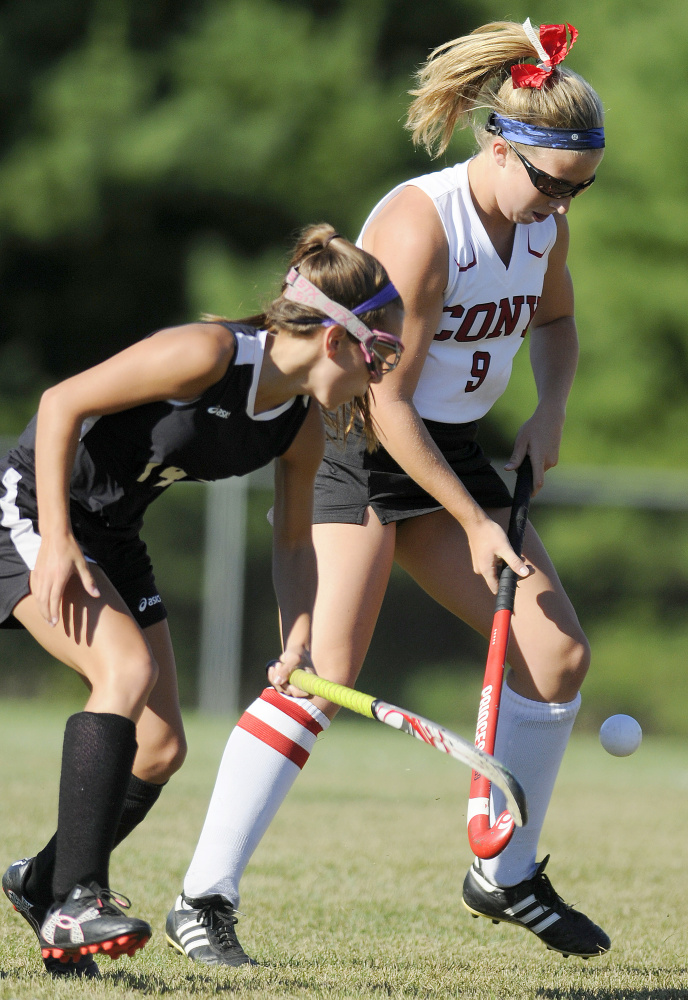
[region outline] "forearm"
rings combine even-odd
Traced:
[[[36,434],[36,475],[39,522],[39,529],[42,536],[53,533],[67,533],[71,531],[69,512],[69,485],[78,444],[81,419],[64,405],[63,395],[57,386],[44,394],[39,405]]]
[[[276,546],[273,555],[273,582],[279,608],[283,648],[301,648],[310,649],[313,608],[317,589],[317,566],[313,543],[309,542],[289,548]]]
[[[517,432],[511,457],[505,466],[508,470],[517,468],[526,454],[530,455],[533,468],[534,494],[543,486],[545,472],[557,465],[566,414],[566,405],[576,371],[578,355],[578,340],[573,316],[565,316],[534,328],[531,332],[531,363],[537,390],[538,402],[535,410]]]
[[[563,425],[568,397],[572,387],[578,362],[579,348],[577,332],[574,317],[567,316],[531,330],[530,356],[538,397],[538,409],[548,412]]]

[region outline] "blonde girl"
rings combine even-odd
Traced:
[[[508,548],[504,534],[511,497],[477,442],[478,424],[508,385],[513,358],[528,333],[538,405],[516,433],[507,469],[516,469],[527,454],[532,462],[536,492],[558,458],[567,400],[576,368],[578,348],[571,277],[566,264],[569,236],[566,217],[574,199],[591,186],[604,153],[603,110],[592,86],[561,64],[577,34],[570,25],[534,26],[495,22],[439,47],[420,70],[407,122],[416,142],[442,154],[456,128],[472,127],[479,147],[472,159],[400,184],[376,205],[364,225],[359,243],[383,262],[405,302],[404,356],[397,370],[376,391],[372,411],[383,447],[369,454],[362,434],[350,436],[344,448],[330,441],[316,481],[314,539],[320,575],[311,646],[315,670],[332,680],[353,686],[363,665],[394,560],[429,594],[484,636],[489,635],[499,559],[527,576],[519,584],[495,754],[518,776],[527,793],[530,820],[498,858],[471,866],[463,884],[463,900],[472,914],[515,923],[534,932],[548,948],[588,958],[609,950],[609,937],[594,922],[565,903],[554,890],[535,854],[554,784],[580,702],[579,690],[589,666],[589,648],[574,610],[535,529],[529,525],[524,546],[525,567]],[[239,905],[239,880],[251,853],[305,759],[281,755],[279,738],[251,722],[264,714],[260,699],[246,713],[229,740],[218,785],[185,886],[186,895],[223,897]],[[338,709],[316,698],[310,710],[324,729]],[[287,665],[277,665],[268,676],[279,690],[290,695]],[[272,729],[301,741],[277,716]],[[491,810],[498,815],[504,806],[495,793]]]

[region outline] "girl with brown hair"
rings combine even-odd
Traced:
[[[61,383],[43,394],[37,415],[0,466],[0,622],[6,627],[25,627],[48,652],[80,674],[91,691],[84,710],[68,719],[64,739],[56,836],[40,853],[11,864],[2,879],[4,892],[37,934],[48,972],[97,976],[93,954],[131,954],[149,940],[150,925],[121,911],[123,899],[109,891],[109,852],[146,816],[169,777],[181,766],[185,752],[174,659],[166,612],[140,532],[147,506],[177,480],[208,481],[246,473],[275,460],[274,574],[286,663],[308,665],[312,614],[317,575],[311,536],[313,482],[324,451],[324,415],[348,406],[348,419],[372,433],[368,389],[400,360],[403,313],[399,296],[379,262],[322,224],[306,230],[297,243],[281,295],[254,322],[213,319],[157,332],[96,366]]]

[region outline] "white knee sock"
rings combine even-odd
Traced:
[[[510,769],[522,784],[526,795],[529,819],[525,827],[517,827],[509,844],[497,858],[481,862],[481,868],[488,881],[501,886],[511,886],[531,877],[536,869],[536,855],[539,839],[557,775],[581,701],[579,693],[573,701],[564,704],[535,702],[518,695],[505,683],[502,693],[494,755]],[[493,785],[490,806],[491,823],[505,809],[505,797]]]
[[[220,893],[236,907],[239,903],[239,882],[251,856],[309,756],[318,734],[329,726],[330,720],[306,699],[287,698],[269,687],[244,713],[230,735],[224,752],[202,832],[184,882],[184,894],[190,898]]]

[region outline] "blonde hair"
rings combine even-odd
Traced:
[[[359,248],[336,232],[328,223],[318,223],[301,230],[292,252],[288,267],[298,267],[300,273],[319,288],[330,298],[351,310],[371,298],[390,282],[384,267],[374,256]],[[326,317],[316,309],[287,299],[280,295],[260,314],[238,321],[267,329],[274,333],[284,331],[293,336],[310,336]],[[323,411],[326,424],[335,437],[345,439],[356,423],[362,427],[369,452],[379,444],[370,405],[372,391],[369,387],[364,396],[357,397],[334,412]],[[391,307],[404,308],[398,296],[385,306],[358,315],[369,328],[385,329],[385,312]],[[281,291],[287,286],[284,281]]]
[[[433,155],[438,156],[446,150],[455,128],[473,127],[478,145],[484,148],[493,138],[484,129],[484,116],[478,113],[495,111],[499,114],[542,127],[583,129],[602,127],[604,116],[601,100],[592,87],[579,75],[561,66],[554,67],[540,90],[528,87],[514,88],[510,75],[511,67],[523,61],[539,57],[522,25],[507,21],[491,22],[465,36],[446,43],[435,49],[417,73],[418,87],[409,93],[415,98],[409,109],[406,126],[412,132],[414,144],[423,146]]]

